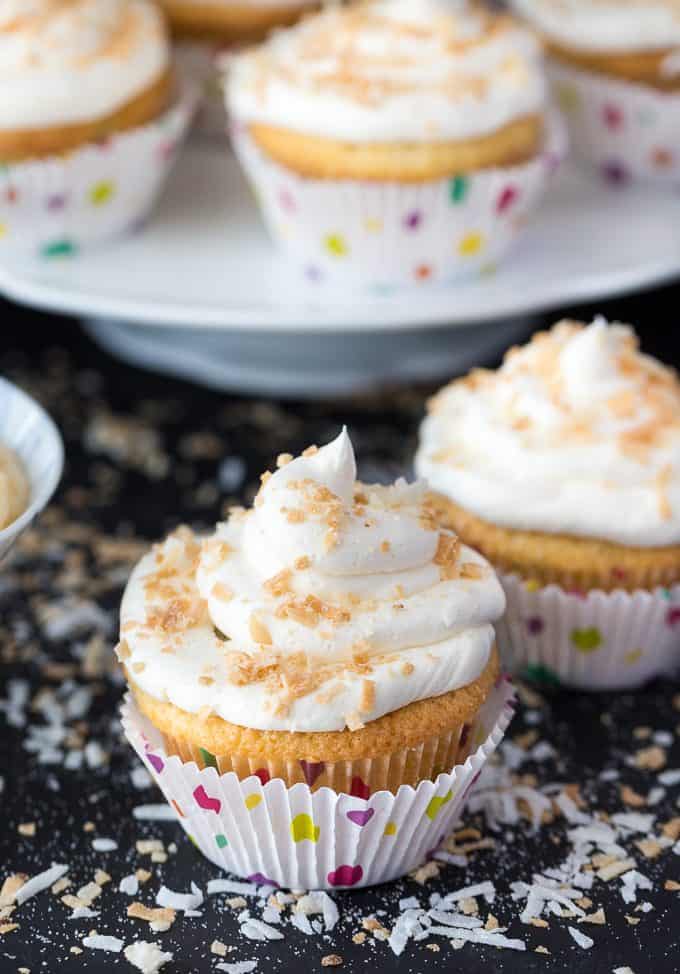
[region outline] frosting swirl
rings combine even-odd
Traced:
[[[448,532],[438,532],[430,517],[424,484],[384,487],[357,485],[354,455],[345,431],[332,444],[285,463],[264,482],[252,511],[237,511],[200,545],[190,534],[175,535],[140,563],[130,580],[121,611],[121,633],[133,678],[143,690],[193,713],[204,707],[233,723],[257,729],[315,731],[351,730],[414,701],[442,694],[475,681],[487,664],[494,637],[492,624],[505,610],[502,589],[487,563]]]
[[[423,424],[415,468],[433,487],[482,519],[504,527],[597,538],[640,548],[680,544],[680,384],[675,372],[640,352],[633,329],[619,324],[608,325],[601,317],[587,327],[573,322],[561,322],[548,333],[538,333],[526,347],[510,351],[498,372],[477,371],[447,387],[431,402],[430,413]]]
[[[311,135],[355,142],[439,142],[489,134],[522,117],[542,112],[545,104],[545,86],[534,39],[506,17],[495,16],[469,0],[370,0],[347,7],[334,6],[290,29],[275,33],[264,45],[234,58],[229,75],[227,96],[233,116],[241,122],[271,124]]]
[[[28,0],[0,0],[0,81],[4,90],[0,109],[0,127],[7,132],[88,121],[109,115],[151,86],[169,68],[169,50],[162,14],[148,0]]]
[[[680,44],[680,2],[676,0],[511,0],[513,7],[553,41],[568,47],[602,53],[613,52],[664,49]]]

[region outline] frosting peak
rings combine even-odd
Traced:
[[[163,694],[190,712],[206,705],[231,722],[262,729],[333,730],[356,727],[416,700],[445,693],[475,680],[485,668],[493,642],[492,624],[504,610],[503,591],[487,563],[448,532],[438,531],[430,515],[424,485],[367,486],[356,482],[355,456],[345,429],[335,441],[321,449],[311,448],[298,458],[280,457],[277,472],[267,476],[251,511],[238,511],[199,547],[191,537],[169,538],[154,560],[145,559],[134,573],[122,606],[122,635],[143,667],[133,678],[150,694]],[[169,636],[155,627],[156,573],[163,579],[164,603],[168,600],[166,558],[176,564],[178,544],[191,547],[179,561],[190,636],[178,637],[176,648],[159,658],[157,646]],[[211,680],[203,686],[197,678],[197,672]]]
[[[641,352],[633,329],[598,318],[589,326],[564,321],[549,332],[537,334],[527,346],[510,352],[496,373],[478,371],[444,389],[431,404],[430,414],[422,426],[416,469],[440,491],[485,520],[505,527],[594,537],[632,546],[653,547],[680,543],[680,383],[675,373]]]
[[[506,17],[497,16],[470,0],[366,0],[345,7],[335,5],[287,30],[275,32],[265,44],[234,58],[229,74],[228,98],[234,117],[244,123],[261,123],[321,137],[359,142],[450,141],[488,134],[522,117],[542,112],[545,105],[545,87],[535,40]]]

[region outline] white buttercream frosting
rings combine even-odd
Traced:
[[[233,118],[246,123],[265,123],[316,136],[360,142],[451,141],[489,134],[520,118],[542,112],[545,104],[545,83],[534,38],[505,17],[494,16],[468,0],[371,0],[346,7],[334,6],[289,29],[274,33],[264,45],[236,57],[231,63],[227,84],[227,98]]]
[[[664,49],[680,45],[680,2],[676,0],[511,0],[514,8],[549,38],[559,44],[579,50],[607,53]]]
[[[428,478],[433,488],[487,522],[510,528],[597,538],[635,547],[667,546],[680,543],[680,384],[675,372],[640,352],[632,328],[598,319],[587,327],[564,321],[549,332],[537,334],[527,346],[509,353],[498,372],[474,372],[465,380],[455,381],[437,395],[423,424],[416,462],[417,474]]]
[[[0,128],[9,131],[74,124],[106,117],[151,86],[168,68],[170,55],[163,18],[156,6],[147,0],[0,0],[0,83],[3,95],[0,101]]]
[[[504,611],[504,593],[485,560],[434,525],[427,506],[425,485],[400,481],[390,487],[357,485],[354,453],[345,431],[332,444],[284,464],[265,482],[251,511],[237,511],[200,545],[189,531],[180,531],[144,558],[133,573],[121,606],[122,655],[134,681],[146,692],[192,713],[206,710],[236,724],[257,729],[315,731],[353,729],[418,700],[437,696],[474,682],[486,667],[494,640],[493,623]]]

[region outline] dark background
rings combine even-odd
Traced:
[[[66,441],[66,474],[52,507],[0,571],[0,700],[7,695],[6,681],[16,676],[29,679],[32,693],[60,684],[48,662],[58,660],[76,667],[76,678],[95,689],[95,703],[77,731],[102,743],[110,760],[104,767],[74,771],[42,763],[22,748],[26,729],[6,726],[0,710],[0,774],[6,781],[0,797],[0,881],[14,870],[36,875],[54,861],[70,863],[75,892],[101,866],[114,878],[94,907],[102,914],[94,920],[70,921],[67,909],[48,890],[15,912],[20,929],[0,937],[0,974],[26,967],[32,972],[133,970],[122,956],[88,951],[76,957],[68,952],[92,928],[125,939],[157,940],[176,957],[162,972],[210,972],[218,959],[208,952],[214,938],[236,947],[226,961],[259,959],[259,971],[303,972],[321,969],[320,958],[334,952],[345,959],[341,970],[507,972],[607,972],[628,964],[636,974],[680,971],[677,943],[678,894],[663,890],[664,879],[680,879],[680,857],[669,854],[651,863],[641,859],[639,868],[653,879],[654,889],[641,895],[655,906],[637,925],[628,925],[617,882],[601,888],[596,904],[606,907],[607,926],[579,928],[596,940],[592,951],[583,951],[569,938],[566,921],[552,921],[548,931],[521,924],[508,884],[565,857],[564,828],[558,821],[534,835],[527,824],[500,831],[496,849],[474,855],[466,872],[449,866],[423,890],[410,879],[373,891],[335,895],[343,918],[331,938],[306,938],[287,927],[285,942],[246,943],[222,897],[207,899],[201,919],[178,918],[169,933],[154,935],[144,923],[125,918],[127,899],[116,892],[119,878],[148,863],[135,854],[135,839],[156,835],[179,847],[136,898],[151,903],[161,881],[176,890],[188,890],[191,879],[202,886],[219,872],[194,850],[175,823],[137,823],[130,813],[134,806],[163,800],[156,789],[134,790],[128,774],[135,763],[114,719],[123,684],[108,668],[87,677],[77,659],[83,644],[98,634],[87,627],[56,643],[45,639],[44,608],[62,603],[66,593],[91,599],[108,611],[112,628],[127,565],[102,569],[97,553],[103,535],[155,540],[181,520],[203,527],[215,522],[226,503],[249,502],[258,477],[278,453],[326,441],[347,421],[357,449],[362,479],[385,481],[409,470],[425,399],[437,386],[390,389],[342,401],[305,403],[279,402],[220,394],[122,365],[96,348],[73,321],[1,303],[0,373],[18,382],[44,403],[59,424]],[[545,697],[538,708],[540,736],[557,748],[558,756],[534,769],[539,782],[578,782],[591,807],[621,811],[617,788],[598,778],[603,768],[621,768],[638,744],[632,731],[639,726],[675,731],[680,719],[671,699],[680,689],[664,680],[636,694],[584,695],[565,692]],[[383,908],[394,921],[400,897],[443,892],[491,877],[500,893],[493,912],[512,936],[527,939],[528,952],[518,953],[469,944],[457,952],[444,940],[437,954],[412,943],[398,960],[383,942],[351,943],[361,918]],[[636,324],[645,350],[680,367],[679,284],[651,292],[536,318],[537,329],[567,314],[588,319],[596,312]],[[96,418],[113,414],[137,445],[119,452],[96,436]],[[677,813],[678,788],[671,789],[656,811],[661,822]],[[90,848],[93,835],[114,837],[118,851],[99,855]],[[649,775],[629,768],[625,781],[645,793],[652,783]],[[522,706],[509,732],[511,737],[528,730]],[[668,751],[668,767],[680,767],[680,737]],[[224,456],[232,457],[231,472],[218,481],[215,472]],[[36,822],[35,837],[18,835],[18,824]],[[532,952],[539,943],[550,950],[549,956]],[[94,822],[95,832],[84,832],[85,822]]]

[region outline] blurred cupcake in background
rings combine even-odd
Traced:
[[[51,255],[68,253],[133,226],[147,213],[164,179],[193,109],[191,94],[175,90],[170,61],[169,43],[162,14],[151,0],[73,0],[67,3],[52,0],[10,1],[0,5],[0,69],[4,83],[0,118],[0,254],[12,255],[25,250]]]
[[[558,122],[547,117],[545,84],[536,42],[508,18],[494,15],[475,3],[428,0],[368,0],[345,8],[331,7],[297,26],[274,34],[266,43],[234,58],[227,79],[227,101],[234,124],[235,146],[259,198],[272,235],[295,256],[310,277],[348,278],[377,286],[447,278],[487,267],[505,252],[546,187],[549,173],[564,146]]]
[[[200,849],[215,862],[244,876],[260,875],[280,885],[309,888],[364,885],[390,879],[418,865],[445,836],[483,765],[507,726],[512,688],[500,679],[493,624],[505,609],[503,591],[489,564],[433,521],[424,484],[365,485],[357,482],[353,450],[346,431],[323,449],[310,448],[297,458],[281,456],[276,473],[265,474],[252,510],[236,509],[210,538],[200,539],[182,528],[140,561],[129,582],[121,608],[121,642],[117,650],[135,698],[123,714],[127,733]]]
[[[564,321],[547,333],[538,333],[526,347],[510,351],[498,372],[476,371],[444,388],[432,401],[421,434],[415,467],[437,493],[437,508],[443,523],[487,556],[501,574],[508,601],[507,615],[499,629],[499,644],[517,668],[547,681],[594,689],[632,687],[680,665],[680,383],[675,372],[640,352],[633,329],[599,319],[589,326]]]
[[[574,149],[585,159],[597,166],[607,180],[620,185],[632,177],[666,183],[680,183],[680,6],[676,0],[574,0],[513,0],[514,6],[543,37],[550,57],[550,69],[560,104],[568,120]]]
[[[159,0],[169,19],[174,40],[177,62],[182,73],[198,82],[202,91],[202,103],[196,119],[195,129],[199,134],[215,138],[226,136],[227,122],[221,85],[219,79],[219,60],[246,44],[262,40],[275,28],[292,24],[306,12],[320,5],[317,0]]]

